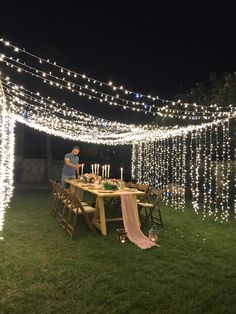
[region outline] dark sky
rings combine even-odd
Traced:
[[[224,2],[200,5],[197,1],[186,4],[179,1],[174,4],[166,1],[161,4],[156,4],[162,1],[142,1],[142,5],[134,1],[33,1],[29,4],[23,1],[14,4],[6,2],[1,4],[0,37],[7,39],[17,46],[24,47],[30,52],[43,57],[52,59],[65,66],[106,82],[110,80],[140,93],[159,95],[161,97],[171,98],[176,94],[192,87],[196,82],[207,80],[211,72],[234,72],[236,68],[236,29],[235,8]],[[125,121],[124,112],[117,116],[117,111],[112,108],[98,107],[94,104],[97,109],[86,107],[86,111],[113,119]],[[78,99],[78,109],[85,110],[84,99]],[[110,115],[105,115],[108,110]]]
[[[186,6],[177,1],[175,5],[165,2],[165,4],[156,4],[157,1],[145,1],[140,5],[133,1],[95,1],[50,1],[46,4],[41,1],[32,1],[30,5],[20,2],[14,5],[1,4],[1,16],[0,25],[1,35],[14,43],[38,55],[53,58],[59,63],[85,73],[93,77],[107,81],[111,80],[135,90],[146,93],[152,93],[164,97],[171,97],[178,93],[181,85],[183,89],[190,88],[198,81],[206,80],[210,72],[236,71],[236,21],[234,8],[223,2],[218,5],[199,5],[190,3]]]

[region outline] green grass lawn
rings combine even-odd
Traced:
[[[0,242],[0,313],[123,313],[236,313],[236,220],[226,224],[203,221],[189,209],[182,213],[166,207],[162,209],[165,226],[160,229],[160,241],[161,249],[153,248],[149,250],[142,250],[131,243],[121,244],[117,242],[115,230],[121,225],[113,222],[108,225],[109,236],[103,237],[99,233],[93,234],[87,229],[82,220],[79,226],[80,231],[77,237],[73,240],[63,232],[56,221],[47,210],[49,192],[45,191],[18,191],[5,215],[4,240]]]

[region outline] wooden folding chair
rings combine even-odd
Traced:
[[[76,234],[77,230],[78,215],[82,215],[84,219],[90,230],[95,231],[95,229],[88,215],[89,213],[93,213],[97,210],[95,208],[83,202],[82,203],[74,193],[71,193],[69,197],[70,197],[69,212],[67,224],[66,228],[66,232],[70,234],[72,238]]]
[[[62,195],[61,197],[62,189],[60,183],[55,182],[57,181],[51,180],[50,179],[50,183],[52,187],[52,191],[51,198],[49,204],[48,210],[55,216],[56,216],[58,210],[61,205],[62,201]]]
[[[154,189],[152,189],[148,186],[146,186],[146,190],[144,186],[141,186],[140,189],[141,190],[145,191],[145,194],[138,203],[138,207],[140,219],[142,221],[146,224],[150,218],[153,225],[154,224],[158,224],[162,226],[163,226],[161,211],[159,203],[160,199],[160,194],[158,190]],[[151,201],[151,197],[153,198],[152,203]]]
[[[140,196],[142,197],[138,199],[137,200],[138,203],[142,202],[146,202],[149,201],[150,185],[140,184],[136,184],[136,189],[138,189],[140,191],[144,192],[144,195]]]
[[[137,188],[137,184],[130,181],[130,182],[125,183],[125,186],[128,188]]]
[[[56,192],[56,181],[52,180],[49,181],[51,186],[52,191],[48,207],[48,209],[52,214],[54,211],[55,205],[57,197]]]
[[[67,225],[68,221],[69,213],[69,207],[71,203],[71,199],[70,197],[71,193],[70,191],[66,189],[62,189],[61,192],[61,204],[57,211],[56,218],[62,228],[66,230]]]

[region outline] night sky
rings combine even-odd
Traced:
[[[187,5],[178,1],[174,5],[167,1],[163,4],[155,4],[159,1],[144,1],[141,5],[133,1],[96,1],[47,1],[51,3],[40,1],[32,1],[30,5],[20,2],[14,5],[5,3],[1,5],[0,36],[34,54],[57,61],[57,63],[96,78],[107,82],[111,80],[130,89],[141,93],[157,95],[171,99],[175,95],[194,86],[196,82],[207,80],[210,73],[234,72],[236,68],[236,21],[234,8],[225,3],[200,5],[196,2],[191,2]],[[96,104],[89,105],[79,98],[76,103],[79,109],[114,120],[118,120],[127,122],[127,114]],[[129,122],[143,120],[142,116],[132,118],[132,111],[128,117]]]
[[[223,3],[219,5],[182,5],[179,1],[175,4],[156,4],[157,1],[145,1],[143,5],[137,5],[133,0],[128,3],[120,1],[99,2],[85,5],[85,1],[56,1],[54,5],[50,4],[44,5],[42,1],[35,1],[30,5],[22,5],[22,1],[16,5],[7,7],[6,2],[1,5],[1,19],[0,23],[1,35],[16,44],[36,54],[55,59],[58,63],[86,73],[93,77],[99,78],[106,81],[112,80],[137,91],[156,94],[167,97],[171,97],[178,93],[181,85],[183,90],[191,87],[198,81],[206,80],[212,71],[221,72],[236,70],[236,30],[235,9]]]

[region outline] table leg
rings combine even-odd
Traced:
[[[104,198],[102,197],[97,196],[96,205],[96,210],[97,210],[93,220],[94,225],[101,231],[102,235],[107,235],[106,224],[105,212],[104,203]],[[100,223],[99,221],[100,219]]]

